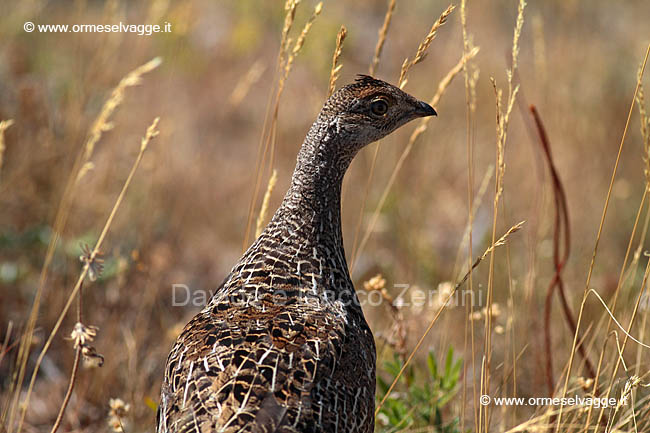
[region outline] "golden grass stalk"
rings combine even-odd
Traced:
[[[646,183],[646,188],[650,188],[650,119],[647,114],[645,102],[644,91],[642,83],[642,69],[640,66],[637,79],[638,79],[639,87],[636,98],[640,117],[640,130],[642,139],[643,151],[644,171]],[[0,152],[2,150],[0,141]],[[0,162],[0,168],[1,166],[1,160]]]
[[[466,246],[467,250],[467,261],[470,265],[473,257],[473,220],[487,187],[488,182],[494,169],[490,166],[481,185],[476,202],[474,202],[474,191],[473,140],[474,140],[472,124],[476,107],[476,82],[478,78],[478,68],[474,67],[474,73],[470,74],[468,62],[463,65],[466,103],[466,126],[467,172],[467,195],[468,217],[466,229],[459,248],[457,262]],[[471,51],[473,45],[467,29],[467,0],[461,0],[461,6],[460,11],[463,42],[463,55]],[[471,368],[474,369],[475,352],[474,327],[473,321],[465,321],[465,326],[463,350],[468,353],[468,332],[471,337]],[[461,415],[461,430],[465,431],[465,413],[467,398],[467,381],[463,381]],[[474,428],[478,431],[478,405],[474,404]],[[473,402],[477,401],[476,381],[472,381]],[[468,288],[471,293],[473,289],[472,271],[470,267]],[[471,315],[473,306],[469,302],[466,307],[467,315]],[[467,374],[468,363],[463,363],[463,377]]]
[[[278,85],[269,98],[262,134],[259,143],[255,167],[256,176],[252,195],[250,200],[246,226],[242,246],[242,251],[247,248],[250,232],[253,222],[255,205],[259,195],[267,157],[270,152],[269,163],[269,169],[274,165],[276,135],[280,101],[286,81],[292,68],[295,58],[300,51],[309,32],[315,20],[322,10],[322,2],[317,4],[311,16],[303,28],[292,49],[290,51],[291,39],[287,36],[293,25],[296,8],[301,0],[288,0],[285,5],[286,14],[283,28],[276,72],[279,76]]]
[[[422,335],[404,363],[402,367],[385,394],[384,398],[380,402],[377,406],[375,412],[375,418],[401,376],[408,366],[415,354],[422,344],[424,340],[433,327],[440,315],[456,292],[463,284],[466,280],[469,274],[469,270],[464,278],[456,284],[454,289],[449,294],[438,310],[425,331]],[[510,236],[520,230],[520,229],[526,221],[521,221],[521,222],[513,226],[495,243],[488,247],[485,251],[476,261],[471,269],[473,269],[491,252],[498,247],[506,244]]]
[[[304,26],[293,47],[293,48],[289,54],[285,65],[283,78],[280,85],[284,85],[284,82],[288,76],[296,56],[299,53],[303,46],[306,38],[315,20],[320,14],[322,10],[323,3],[319,2],[316,6],[312,14]]]
[[[518,231],[522,228],[526,221],[521,221],[510,228],[505,234],[489,247],[485,250],[483,254],[478,258],[467,272],[463,278],[458,284],[456,289],[466,282],[473,269],[475,269],[480,263],[482,261],[498,247],[506,244],[507,240],[510,236]]]
[[[502,91],[496,87],[496,80],[492,79],[495,94],[497,115],[496,120],[496,163],[495,194],[493,202],[492,243],[495,243],[500,198],[503,192],[503,181],[505,173],[505,152],[508,126],[511,112],[518,92],[518,86],[514,88],[512,80],[517,67],[517,59],[519,51],[519,40],[524,20],[523,14],[526,4],[524,0],[520,0],[518,4],[518,13],[513,34],[512,61],[511,69],[507,70],[508,96],[505,111],[501,104]],[[486,363],[484,371],[481,377],[480,389],[481,395],[489,392],[491,361],[492,311],[494,277],[495,255],[493,250],[490,255],[487,295],[487,314],[485,320],[484,346]],[[479,432],[484,428],[488,432],[489,406],[479,406]]]
[[[639,244],[630,265],[626,272],[626,268],[639,222],[649,190],[646,188],[644,192],[637,212],[620,272],[614,299],[612,302],[612,310],[616,306],[618,294],[625,283],[626,279],[626,274],[631,275],[636,274],[641,251],[647,230],[650,217],[650,208],[646,215],[646,220],[639,240]],[[595,376],[592,385],[592,393],[596,393],[599,385],[600,375],[606,351],[606,346],[609,339],[605,339],[599,355],[599,359]],[[586,420],[584,425],[588,427],[591,417],[592,410],[591,407],[588,411]],[[611,316],[608,316],[608,330],[606,331],[608,335],[611,324]],[[637,363],[637,369],[640,367],[640,359]],[[643,340],[643,327],[640,339]],[[641,345],[637,354],[641,353]],[[646,313],[644,320],[648,317]]]
[[[22,403],[22,410],[20,423],[18,427],[18,432],[21,429],[29,403],[30,396],[41,364],[69,309],[81,289],[82,284],[85,278],[89,273],[91,265],[100,253],[100,249],[111,226],[118,209],[141,161],[150,141],[158,135],[157,126],[160,118],[156,118],[148,128],[145,135],[141,141],[140,150],[125,182],[120,192],[96,243],[88,259],[85,263],[75,285],[66,302],[37,359],[25,397]]]
[[[479,68],[473,62],[467,62],[467,64],[463,67],[465,78],[466,99],[469,110],[467,117],[468,137],[470,136],[470,123],[471,116],[476,110],[476,84],[478,80],[480,72]],[[466,5],[466,0],[462,0],[461,5],[461,25],[463,37],[463,51],[465,55],[474,48],[473,37],[468,33],[467,28]]]
[[[568,390],[568,383],[572,368],[577,344],[577,340],[587,297],[590,291],[590,284],[599,244],[607,213],[613,187],[616,177],[621,156],[631,117],[643,74],[650,52],[650,43],[646,51],[641,72],[638,77],[637,82],[628,113],[624,129],[619,146],[606,197],[602,213],[591,260],[588,271],[587,277],[580,307],[573,340],[572,347],[569,358],[568,366],[562,393],[562,397],[565,397]],[[561,406],[556,422],[556,431],[559,431],[563,413]],[[590,408],[585,426],[588,426],[589,418],[591,412]],[[615,299],[616,301],[620,286],[615,293]],[[611,324],[611,319],[608,323],[608,330]]]
[[[264,227],[264,223],[266,219],[266,215],[268,211],[270,197],[277,181],[277,170],[274,169],[268,183],[266,192],[265,193],[260,211],[256,224],[256,239],[260,235]]]
[[[396,4],[396,0],[390,0],[387,11],[385,15],[383,24],[378,33],[378,39],[375,48],[373,58],[371,64],[369,68],[369,75],[374,76],[375,73],[378,66],[390,25],[395,8]]]
[[[261,60],[257,60],[251,67],[242,79],[239,81],[230,95],[229,100],[230,105],[234,107],[238,106],[242,102],[249,92],[251,87],[256,83],[257,83],[266,69],[266,67]]]
[[[53,226],[53,234],[48,246],[39,279],[39,283],[28,319],[19,346],[17,360],[18,371],[15,380],[12,384],[13,396],[9,412],[9,432],[13,431],[14,422],[17,412],[20,393],[25,375],[27,363],[32,342],[33,334],[40,307],[40,301],[45,285],[48,273],[60,235],[64,229],[72,202],[80,179],[79,173],[89,160],[104,131],[110,130],[112,126],[110,119],[112,115],[123,101],[126,89],[139,84],[143,75],[151,71],[160,65],[161,59],[157,57],[132,71],[123,78],[105,103],[90,130],[88,139],[84,147],[77,157],[63,193]],[[18,431],[22,428],[26,409],[26,404],[22,410]],[[29,392],[25,400],[29,399]]]
[[[395,166],[387,184],[373,213],[369,225],[364,234],[355,255],[352,260],[351,270],[353,271],[359,256],[370,237],[379,218],[379,215],[388,197],[389,192],[396,180],[397,176],[414,145],[421,134],[427,130],[428,124],[430,117],[421,119],[419,126],[412,133],[409,140]],[[438,103],[455,76],[462,70],[463,64],[477,55],[479,51],[479,47],[475,47],[471,52],[463,56],[459,61],[447,74],[440,82],[436,93],[430,101],[430,105],[435,107]]]
[[[333,56],[332,61],[332,65],[330,73],[328,97],[332,95],[335,90],[336,84],[342,65],[337,65],[342,52],[342,46],[344,41],[347,34],[347,29],[342,25],[336,37],[336,45]]]
[[[113,128],[113,125],[110,119],[116,109],[123,101],[126,89],[134,86],[140,84],[143,75],[158,67],[161,63],[161,58],[157,57],[132,71],[124,77],[113,91],[107,102],[104,105],[99,115],[96,119],[91,129],[89,138],[85,146],[84,163],[89,160],[99,139],[103,133]]]
[[[398,82],[400,88],[404,88],[407,82],[407,75],[411,67],[421,62],[426,57],[427,51],[432,42],[435,38],[439,28],[446,23],[448,17],[456,7],[453,5],[449,5],[446,10],[442,13],[438,19],[433,25],[424,39],[419,45],[413,60],[405,59],[400,72],[400,76]]]
[[[375,144],[374,151],[367,179],[356,225],[354,235],[352,247],[352,264],[356,261],[360,233],[364,215],[377,161],[380,148],[380,142]],[[369,67],[369,75],[373,76],[376,71],[388,32],[396,4],[396,0],[390,0],[387,11],[385,15],[383,24],[378,33],[378,40],[375,49],[373,59]]]
[[[295,15],[297,7],[301,0],[286,0],[284,8],[286,12],[282,30],[281,35],[281,40],[279,52],[278,62],[280,65],[284,64],[285,58],[287,54],[290,41],[288,35],[293,25],[295,19]]]
[[[15,122],[11,119],[7,120],[0,121],[0,174],[2,169],[4,152],[6,147],[5,142],[4,135],[5,131]]]
[[[472,228],[471,223],[482,203],[494,173],[494,166],[490,163],[484,175],[475,197],[472,197],[472,207],[470,210],[470,214],[462,236],[460,244],[458,249],[454,267],[454,276],[458,271],[459,265],[462,259],[463,251],[467,248],[469,248]]]
[[[629,338],[643,348],[650,349],[650,346],[635,338],[630,333],[640,305],[642,299],[645,293],[650,269],[650,259],[646,265],[646,267],[643,278],[635,304],[632,313],[627,329],[624,328],[615,317],[613,313],[607,306],[598,293],[594,289],[590,289],[603,305],[609,316],[610,323],[613,321],[624,334],[623,344],[618,349],[618,355],[614,367],[610,376],[610,381],[605,396],[607,399],[611,394],[620,364],[622,363],[626,373],[628,370],[622,358],[622,354],[624,351]],[[599,424],[604,412],[604,408],[602,407],[598,417]],[[613,333],[616,337],[619,334]],[[617,405],[617,410],[620,407]],[[609,333],[609,325],[608,330]]]
[[[280,98],[283,90],[284,77],[284,73],[279,74],[284,70],[284,66],[289,44],[289,40],[288,35],[293,25],[296,9],[301,0],[287,0],[284,7],[286,12],[283,26],[281,34],[281,38],[274,78],[274,80],[280,75],[280,79],[277,89],[274,89],[269,95],[264,121],[257,152],[255,167],[256,176],[254,186],[249,205],[246,228],[244,234],[242,250],[247,249],[249,234],[253,220],[254,210],[261,185],[261,181],[263,176],[263,167],[268,151],[271,142],[273,138]],[[267,129],[270,121],[271,127]]]
[[[644,171],[646,182],[646,187],[639,206],[626,251],[617,286],[612,304],[612,311],[615,311],[619,293],[624,286],[627,278],[635,274],[650,220],[650,207],[648,210],[638,245],[630,265],[626,271],[626,267],[642,211],[649,191],[648,174],[649,174],[648,165],[649,158],[648,157],[648,127],[649,121],[646,114],[642,82],[642,66],[640,66],[637,78],[639,86],[636,98],[639,110],[641,125],[641,134],[643,142],[643,159],[645,164]],[[593,387],[592,392],[596,391],[599,385],[600,373],[605,354],[607,341],[606,339],[600,352],[596,376],[593,382]],[[645,333],[645,325],[647,321],[647,311],[643,316],[640,339],[643,340]],[[636,373],[638,373],[640,365],[640,357],[643,346],[639,346],[637,353]],[[592,409],[590,407],[585,423],[585,427],[590,423]],[[608,333],[611,326],[612,319],[610,315],[608,319]],[[613,371],[617,371],[619,361],[617,358],[616,365]],[[607,393],[611,393],[611,381]],[[611,377],[613,382],[615,378],[615,372]],[[602,410],[599,414],[599,420],[602,416]],[[640,288],[643,290],[644,286]]]

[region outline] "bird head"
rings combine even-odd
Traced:
[[[417,118],[436,115],[436,111],[428,104],[417,99],[398,88],[386,82],[361,74],[354,83],[345,86],[333,94],[326,102],[320,115],[323,121],[336,128],[338,134],[345,134],[347,143],[354,143],[357,150],[366,145],[384,137],[406,123]]]

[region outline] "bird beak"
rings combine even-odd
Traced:
[[[436,116],[437,112],[428,104],[422,101],[418,101],[417,104],[415,112],[419,117]]]

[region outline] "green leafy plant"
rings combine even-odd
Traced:
[[[451,346],[447,352],[443,368],[439,366],[433,352],[429,352],[427,359],[427,370],[419,372],[410,366],[399,378],[400,390],[392,392],[385,401],[377,417],[378,431],[393,432],[408,428],[421,427],[433,427],[434,431],[449,433],[460,432],[458,416],[448,420],[444,418],[444,408],[458,391],[458,387],[463,359],[454,359],[453,349]],[[403,366],[403,362],[396,353],[392,359],[384,362],[384,371],[391,377],[396,377]],[[390,386],[390,383],[378,376],[378,400],[382,400]]]

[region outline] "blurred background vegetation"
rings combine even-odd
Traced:
[[[131,405],[123,423],[128,432],[152,431],[165,359],[173,340],[198,307],[172,307],[172,284],[181,283],[193,289],[215,290],[240,255],[256,176],[255,163],[269,101],[277,84],[274,75],[285,13],[283,1],[81,1],[60,2],[4,0],[0,20],[0,120],[14,119],[5,133],[0,169],[0,345],[0,409],[8,408],[20,337],[32,306],[54,222],[73,164],[110,92],[128,72],[158,56],[162,66],[143,76],[140,85],[129,89],[93,153],[91,169],[82,177],[46,279],[27,368],[28,375],[80,272],[81,244],[94,245],[140,148],[140,139],[155,116],[160,118],[160,133],[145,155],[103,246],[105,271],[96,282],[86,284],[83,295],[85,323],[100,327],[94,345],[105,358],[104,367],[80,370],[61,431],[89,432],[108,431],[109,398],[120,398]],[[499,234],[523,219],[527,224],[495,258],[494,301],[502,307],[494,322],[492,374],[494,395],[546,396],[543,369],[543,309],[546,289],[553,275],[553,195],[528,106],[535,103],[546,125],[557,169],[566,189],[572,239],[571,257],[563,273],[570,306],[578,311],[610,179],[648,38],[649,1],[552,0],[528,2],[521,41],[517,82],[521,86],[508,134],[504,196],[497,226]],[[381,273],[392,297],[401,292],[396,283],[431,291],[463,275],[461,243],[468,217],[466,94],[462,73],[451,84],[436,108],[439,113],[407,158],[351,275],[359,291],[374,274]],[[347,27],[339,86],[368,71],[388,0],[327,1],[297,56],[280,102],[275,163],[279,178],[270,200],[271,212],[284,196],[302,139],[326,97],[336,35],[341,25]],[[398,390],[408,393],[413,382],[420,391],[392,396],[377,428],[392,431],[426,425],[438,432],[475,429],[474,387],[481,372],[483,321],[475,321],[475,359],[467,343],[469,316],[466,307],[447,308],[427,338]],[[471,64],[480,70],[472,125],[474,194],[495,162],[495,99],[490,77],[505,87],[517,7],[516,1],[468,2],[467,27],[480,51]],[[590,285],[608,302],[613,296],[637,210],[646,186],[639,114],[635,107],[620,163]],[[24,431],[49,431],[65,394],[75,353],[67,337],[77,319],[70,312],[43,361],[27,411]],[[398,0],[376,76],[396,83],[404,57],[411,57],[448,2]],[[378,342],[380,397],[439,307],[400,308],[401,352],[394,343],[396,321],[384,304],[364,309]],[[464,49],[458,8],[438,33],[425,59],[411,70],[405,90],[425,101],[434,96],[439,82],[462,56]],[[343,206],[344,239],[350,255],[375,151],[374,145],[359,154],[346,178]],[[382,141],[364,209],[360,232],[365,230],[396,163],[416,125],[409,125]],[[125,33],[27,33],[22,28],[26,20],[39,24],[171,24],[171,32],[143,36]],[[493,176],[472,225],[474,257],[488,247],[491,240]],[[569,358],[573,337],[556,303],[553,313],[553,355],[556,377]],[[648,257],[641,255],[634,276],[621,292],[619,322],[628,323]],[[534,416],[537,407],[519,407],[491,412],[494,431],[514,426]],[[588,298],[582,330],[603,322],[603,305]],[[291,36],[295,39],[317,3],[305,0],[298,6]],[[587,335],[590,358],[596,363],[605,337],[603,331]],[[486,297],[487,261],[475,271],[472,285]],[[628,347],[628,367],[634,367],[638,346]],[[577,361],[571,383],[584,373]],[[633,326],[632,335],[644,334],[641,326]],[[433,409],[423,414],[420,409],[428,401]],[[648,371],[647,351],[640,372]]]

